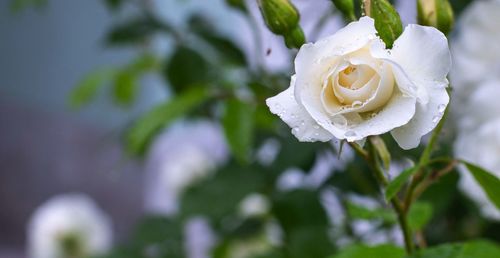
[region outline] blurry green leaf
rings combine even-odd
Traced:
[[[114,11],[115,10],[119,9],[125,1],[126,0],[104,0],[104,2],[109,9]]]
[[[396,194],[400,191],[403,186],[408,180],[417,170],[418,169],[414,166],[406,169],[402,172],[388,184],[387,189],[386,187],[385,196],[386,200],[389,200],[396,196]]]
[[[357,245],[353,245],[346,248],[342,250],[336,255],[335,255],[330,258],[403,258],[405,254],[405,250],[400,247],[388,244],[373,246]]]
[[[210,66],[203,56],[201,56],[198,52],[186,47],[181,46],[176,49],[165,67],[164,74],[175,92],[181,92],[197,84],[205,83],[210,80],[209,71]]]
[[[371,143],[374,147],[376,151],[378,156],[382,161],[385,169],[388,170],[390,166],[391,159],[391,155],[386,146],[385,143],[381,137],[377,136],[371,136],[373,137],[369,137],[369,139]]]
[[[208,98],[208,90],[202,87],[200,87],[187,91],[180,95],[175,97],[167,102],[159,105],[148,112],[136,121],[126,134],[126,148],[128,152],[134,155],[140,155],[144,154],[155,135],[163,128],[176,119],[184,115],[194,108],[202,104]]]
[[[274,213],[285,231],[293,230],[296,227],[301,225],[310,226],[327,226],[329,223],[325,210],[319,200],[319,196],[316,191],[306,190],[296,190],[289,192],[281,193],[277,195],[274,201],[273,208]]]
[[[500,210],[500,179],[492,173],[487,171],[480,167],[470,163],[463,161],[464,164],[471,173],[476,180],[481,186],[484,191],[489,198],[492,203]]]
[[[371,0],[370,16],[375,20],[375,27],[380,37],[385,43],[387,48],[391,48],[394,42],[402,33],[403,29],[400,17],[398,13],[388,0]]]
[[[100,69],[102,70],[97,70],[86,75],[78,84],[72,91],[70,95],[69,103],[72,108],[79,108],[89,103],[97,94],[99,89],[117,73],[114,69]]]
[[[415,231],[423,229],[425,227],[432,217],[433,212],[433,208],[431,204],[426,202],[417,202],[413,204],[412,203],[408,216],[408,222],[410,227],[412,231]]]
[[[236,65],[246,65],[246,59],[245,55],[241,49],[232,41],[225,37],[219,34],[211,23],[210,20],[200,15],[194,15],[190,18],[189,23],[190,29],[216,50],[218,55],[224,60]]]
[[[254,128],[254,114],[255,108],[248,103],[235,99],[231,99],[226,102],[225,111],[222,121],[226,138],[231,149],[236,158],[243,162],[247,162],[252,148]]]
[[[351,202],[347,202],[347,212],[351,218],[355,219],[370,220],[376,220],[380,219],[388,223],[395,224],[397,218],[395,214],[391,211],[387,209],[379,208],[370,209],[357,204]]]
[[[295,137],[288,133],[285,137],[277,139],[280,141],[280,151],[272,165],[271,169],[277,173],[281,173],[287,169],[293,167],[301,169],[308,172],[312,167],[316,159],[316,155],[322,148],[327,147],[322,143],[309,143],[299,142]]]
[[[44,7],[48,4],[48,0],[11,0],[10,5],[10,9],[14,12],[18,12],[30,7],[34,7],[39,8]]]
[[[148,257],[184,257],[184,250],[183,246],[184,242],[183,233],[183,224],[179,221],[174,220],[159,216],[146,216],[139,224],[135,230],[132,245],[140,249]]]
[[[138,86],[137,78],[136,74],[125,70],[117,74],[114,81],[113,88],[113,95],[114,99],[118,104],[126,106],[130,105],[135,99]]]
[[[307,190],[297,190],[278,194],[274,200],[273,207],[273,212],[284,231],[285,235],[285,247],[290,258],[319,257],[325,257],[333,252],[334,248],[330,241],[328,230],[329,221],[323,206],[320,202],[318,192]]]
[[[165,26],[155,19],[149,16],[143,17],[137,17],[123,23],[116,25],[109,31],[107,35],[106,42],[111,45],[118,45],[133,44],[142,43],[151,36],[155,33],[165,29]]]
[[[250,193],[255,192],[259,192],[265,182],[262,173],[249,166],[242,167],[235,164],[231,164],[226,167],[219,170],[213,176],[200,181],[191,186],[182,194],[181,205],[181,213],[183,217],[187,217],[202,214],[216,222],[223,222],[222,219],[236,212],[240,201]]]
[[[492,242],[486,241],[474,241],[461,244],[447,244],[420,250],[413,255],[407,256],[407,258],[496,258],[500,257],[500,247],[496,244]]]

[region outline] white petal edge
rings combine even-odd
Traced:
[[[266,103],[272,113],[277,115],[292,128],[292,133],[299,141],[306,142],[322,141],[323,142],[330,141],[334,136],[315,122],[315,121],[307,112],[296,100],[294,95],[295,85],[295,74],[291,79],[290,87],[284,91],[273,97],[267,99]]]
[[[400,65],[413,82],[417,84],[421,82],[432,82],[447,85],[446,77],[451,67],[451,56],[447,39],[443,33],[432,27],[410,24],[405,29],[401,36],[395,41],[393,49],[391,50],[390,59]]]
[[[449,96],[445,87],[431,87],[436,85],[431,85],[426,87],[430,97],[428,103],[417,103],[414,117],[406,125],[393,129],[391,133],[393,137],[401,148],[406,150],[415,148],[420,144],[421,137],[433,130],[439,122],[444,114],[444,108],[449,104]]]

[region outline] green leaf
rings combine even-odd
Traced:
[[[378,156],[382,161],[385,169],[388,170],[390,166],[391,158],[390,152],[389,152],[385,143],[381,137],[377,136],[373,136],[369,138],[372,145],[374,146]]]
[[[408,217],[408,222],[411,229],[413,231],[421,230],[424,226],[428,224],[428,223],[432,217],[433,212],[433,208],[431,204],[426,202],[417,202],[411,205]]]
[[[236,65],[243,65],[247,64],[245,55],[241,49],[232,41],[218,33],[216,29],[208,18],[195,14],[190,18],[189,22],[189,26],[192,31],[207,43],[211,45],[212,47],[223,60]]]
[[[210,75],[209,70],[210,66],[203,56],[201,56],[198,52],[186,47],[181,46],[176,49],[165,67],[164,74],[168,81],[169,81],[175,92],[179,93],[195,85],[205,83],[210,80]]]
[[[253,142],[254,124],[254,114],[255,108],[251,105],[243,101],[236,99],[231,99],[226,102],[225,113],[222,119],[225,135],[231,150],[238,160],[242,162],[248,161]]]
[[[140,249],[144,253],[154,249],[155,257],[185,257],[183,245],[184,241],[183,236],[183,229],[181,221],[172,220],[172,219],[159,216],[145,216],[138,225],[135,230],[132,241],[132,246]]]
[[[114,99],[117,103],[121,105],[128,106],[133,103],[135,99],[138,86],[137,78],[137,74],[124,69],[123,71],[119,72],[115,78],[113,86],[113,95]]]
[[[481,186],[492,203],[500,210],[500,179],[492,173],[487,171],[480,167],[470,163],[463,161],[463,163],[471,173],[476,180]]]
[[[134,155],[143,155],[147,149],[151,141],[160,130],[176,119],[184,115],[194,108],[202,104],[208,97],[208,90],[202,87],[185,92],[165,103],[159,105],[154,108],[137,120],[127,132],[125,136],[126,148],[128,152]]]
[[[413,255],[407,256],[407,258],[496,258],[500,257],[500,249],[499,245],[488,241],[480,240],[478,241],[474,241],[461,244],[447,244],[420,250]]]
[[[335,255],[330,258],[403,258],[405,254],[405,250],[400,247],[388,244],[373,246],[357,245],[353,245],[346,248],[342,250],[336,255]]]
[[[319,200],[318,192],[309,190],[297,190],[278,194],[274,199],[272,210],[285,233],[285,246],[290,258],[319,257],[325,257],[333,252],[334,248],[331,242],[328,234],[329,222],[324,208]]]
[[[115,11],[121,7],[125,1],[123,0],[104,0],[105,5],[110,9],[110,10]]]
[[[386,200],[391,200],[400,191],[402,187],[414,173],[418,170],[417,167],[414,166],[406,169],[402,172],[393,180],[389,183],[387,187],[385,192],[385,196]]]
[[[393,224],[397,221],[396,215],[391,211],[386,209],[380,208],[370,209],[356,204],[351,202],[347,202],[347,212],[351,218],[355,219],[370,220],[381,219],[386,222]]]
[[[385,43],[387,48],[392,48],[394,42],[402,33],[403,29],[400,17],[398,13],[388,0],[372,0],[370,8],[370,15],[375,21],[375,27],[380,37]]]
[[[122,45],[142,43],[147,39],[149,39],[155,33],[165,29],[166,27],[158,21],[152,17],[148,16],[142,17],[137,17],[123,23],[113,26],[107,35],[106,40],[107,44],[112,45]]]
[[[202,214],[216,222],[220,222],[226,217],[235,212],[241,200],[251,192],[259,192],[265,183],[262,172],[260,173],[255,169],[249,166],[241,166],[232,163],[216,172],[213,176],[203,179],[188,187],[181,197],[181,213],[183,217],[188,217]]]
[[[86,75],[77,85],[72,91],[70,95],[69,102],[70,106],[75,109],[80,108],[85,105],[92,101],[96,96],[101,86],[102,86],[114,76],[116,72],[114,69],[100,69],[92,72]]]

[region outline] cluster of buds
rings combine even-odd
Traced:
[[[270,31],[277,35],[282,35],[288,48],[298,48],[305,43],[305,36],[299,24],[300,17],[299,13],[292,3],[288,0],[258,0],[258,5],[263,18]]]

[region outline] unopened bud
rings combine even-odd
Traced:
[[[356,18],[354,8],[354,0],[332,0],[333,3],[338,10],[348,19],[352,20],[356,20]]]
[[[259,8],[266,24],[269,29],[274,33],[280,35],[284,35],[293,30],[298,26],[299,20],[299,14],[297,10],[289,0],[258,0]]]
[[[418,20],[419,24],[428,26],[432,26],[438,29],[445,34],[451,31],[454,21],[454,16],[453,11],[450,4],[448,0],[418,0]]]
[[[295,48],[299,49],[305,42],[305,36],[303,31],[301,27],[300,26],[296,26],[293,30],[286,34],[284,36],[285,43],[287,47],[291,49]]]

